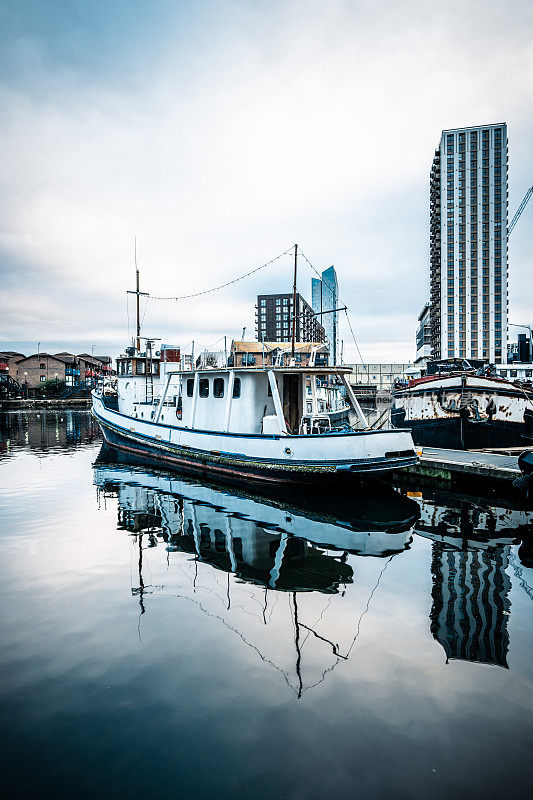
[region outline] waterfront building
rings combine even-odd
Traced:
[[[415,364],[424,367],[431,355],[431,335],[430,312],[430,304],[428,301],[424,306],[418,318],[419,323],[416,333],[416,355]]]
[[[292,341],[293,302],[293,293],[283,293],[281,294],[258,295],[256,310],[256,334],[258,341],[281,342]],[[295,342],[324,342],[326,338],[325,330],[313,312],[312,308],[300,294],[296,294],[296,321]]]
[[[14,351],[0,351],[0,374],[7,375],[16,380],[17,378],[17,363],[25,357],[24,354]]]
[[[67,386],[76,386],[79,382],[80,371],[76,356],[63,354],[53,355],[46,353],[38,353],[25,357],[17,362],[17,380],[21,386],[31,390],[41,388],[46,381],[55,379],[65,381]]]
[[[334,310],[339,308],[338,289],[338,282],[336,272],[333,266],[323,271],[320,279],[312,279],[312,306],[325,330],[326,339],[330,344],[332,363],[336,364],[340,354],[339,347],[339,312]]]
[[[431,349],[433,358],[474,358],[500,364],[506,357],[508,317],[507,194],[507,123],[443,130],[433,161],[430,176],[430,279]]]
[[[508,344],[507,357],[508,362],[512,363],[516,362],[522,364],[531,364],[533,361],[533,345],[532,336],[530,332],[529,336],[525,334],[518,334],[517,341]]]
[[[90,356],[86,353],[79,356],[64,352],[56,354],[39,353],[18,359],[15,380],[27,389],[33,390],[41,388],[46,381],[55,379],[64,381],[68,387],[75,387],[81,384],[88,387],[94,386],[101,377],[115,374],[111,366],[112,362],[110,356]]]
[[[362,389],[366,388],[373,391],[377,390],[386,391],[390,391],[393,387],[396,381],[406,382],[412,376],[413,368],[413,364],[409,363],[355,363],[343,365],[352,367],[352,373],[347,376],[350,383],[355,389]]]
[[[513,361],[496,365],[496,372],[499,377],[502,377],[512,381],[518,380],[519,381],[531,383],[533,378],[533,366],[531,362],[527,363],[521,363]]]

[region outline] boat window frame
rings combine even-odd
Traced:
[[[236,376],[235,375],[232,394],[232,399],[237,399],[241,397],[241,381],[240,377]]]
[[[225,382],[223,377],[217,377],[213,379],[213,397],[219,399],[224,397],[225,387]]]
[[[186,382],[186,393],[187,397],[191,397],[192,398],[194,394],[194,380],[193,378],[189,378]]]
[[[198,385],[198,396],[201,398],[208,398],[210,393],[209,380],[208,378],[200,378]]]

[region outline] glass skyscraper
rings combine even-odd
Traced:
[[[332,311],[338,308],[338,283],[335,268],[331,267],[323,271],[320,279],[312,279],[312,307],[325,331],[326,339],[330,345],[330,360],[332,364],[337,364],[339,352],[339,311]]]
[[[433,358],[474,358],[500,364],[506,360],[508,308],[508,276],[507,231],[508,199],[507,178],[508,164],[506,123],[444,130],[433,160],[430,176],[430,287],[431,349]]]

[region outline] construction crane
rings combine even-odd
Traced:
[[[533,193],[533,185],[527,191],[514,216],[508,228],[507,235],[509,236],[519,219],[527,204]]]

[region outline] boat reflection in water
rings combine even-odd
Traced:
[[[93,470],[102,502],[110,495],[118,497],[118,528],[134,534],[139,572],[132,592],[138,599],[141,616],[147,609],[147,594],[170,594],[196,604],[202,612],[217,619],[274,667],[280,670],[297,695],[321,680],[337,664],[350,658],[362,620],[383,572],[394,555],[404,552],[412,540],[412,531],[419,514],[417,503],[384,485],[345,500],[332,496],[310,499],[291,491],[290,500],[278,492],[272,500],[187,481],[173,475],[147,471],[124,463],[104,463],[112,456],[105,446]],[[157,577],[153,558],[149,566],[150,582],[145,578],[147,549],[165,546],[169,565],[177,567]],[[366,585],[357,583],[353,567],[348,561],[349,554],[374,557],[364,559]],[[339,604],[350,584],[357,595],[342,614]],[[306,654],[305,687],[302,676],[302,647]],[[228,574],[221,582],[221,571]]]
[[[509,596],[511,585],[509,570],[513,569],[520,585],[533,600],[533,591],[523,579],[522,569],[513,551],[513,546],[519,543],[522,537],[530,536],[533,513],[527,510],[506,508],[487,502],[483,505],[474,505],[470,502],[455,500],[455,507],[439,504],[438,499],[420,499],[421,516],[415,528],[418,534],[433,540],[431,566],[432,582],[432,604],[430,614],[430,627],[432,635],[443,647],[447,659],[457,659],[508,667],[507,658],[509,647],[508,623],[511,607]]]
[[[511,574],[533,600],[533,591],[526,581],[521,567],[529,564],[532,511],[485,505],[417,493],[407,496],[379,483],[345,497],[329,494],[311,496],[276,492],[275,497],[255,496],[198,483],[128,464],[108,461],[117,455],[104,446],[94,471],[100,497],[118,497],[118,528],[133,533],[139,572],[132,593],[138,600],[141,617],[147,610],[147,595],[168,594],[196,604],[201,612],[221,623],[275,669],[279,669],[298,697],[319,683],[340,663],[350,658],[387,567],[398,554],[409,560],[409,550],[424,539],[432,540],[427,563],[432,579],[429,633],[442,645],[447,663],[453,659],[508,667]],[[381,591],[387,593],[392,617],[402,584],[383,581]],[[152,558],[146,570],[147,550],[164,546],[166,553],[164,573]],[[409,565],[399,568],[404,578],[409,575]]]

